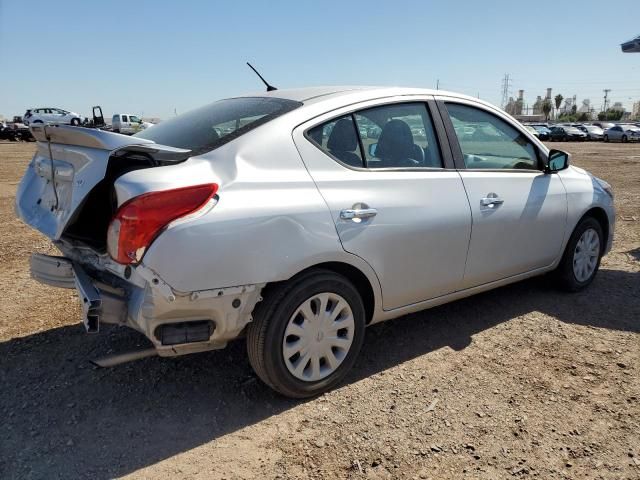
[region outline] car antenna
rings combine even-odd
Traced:
[[[255,68],[248,62],[246,62],[247,64],[256,74],[266,86],[268,92],[277,90],[277,88],[269,84]]]

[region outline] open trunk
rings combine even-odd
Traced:
[[[116,179],[130,171],[172,164],[186,160],[191,155],[191,151],[156,144],[149,140],[80,127],[38,125],[31,128],[34,136],[38,142],[38,149],[21,182],[16,197],[16,210],[21,219],[53,240],[63,238],[81,242],[100,252],[105,251],[108,225],[118,206],[113,186]]]

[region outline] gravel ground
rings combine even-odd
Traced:
[[[99,335],[87,336],[79,322],[79,308],[73,291],[40,286],[28,277],[28,255],[33,251],[52,252],[47,240],[18,222],[12,209],[16,185],[34,151],[33,144],[0,143],[0,283],[4,291],[0,305],[0,479],[58,478],[398,478],[539,478],[640,479],[640,208],[640,144],[561,144],[573,154],[573,161],[612,183],[619,215],[613,252],[604,258],[599,275],[589,290],[573,295],[556,292],[544,276],[369,328],[361,356],[342,388],[303,403],[279,397],[257,380],[247,362],[244,344],[239,341],[225,350],[171,359],[151,358],[109,369],[97,369],[89,359],[145,344],[144,338],[125,328],[104,328]]]

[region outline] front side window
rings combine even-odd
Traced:
[[[253,129],[301,106],[300,102],[281,98],[261,97],[238,97],[219,101],[162,122],[152,128],[139,132],[134,136],[151,140],[159,144],[180,148],[189,149],[196,155],[208,152],[215,149]]]
[[[311,129],[306,134],[321,149],[341,162],[349,166],[373,169],[384,168],[442,168],[442,159],[431,118],[424,103],[407,103],[386,105],[362,110],[332,120]]]
[[[473,169],[519,169],[538,170],[538,159],[535,148],[523,133],[503,120],[492,114],[480,109],[465,105],[447,102],[446,106],[462,151],[466,168]]]
[[[135,123],[139,123],[141,122],[139,118],[136,116],[131,115],[129,118],[129,121]]]

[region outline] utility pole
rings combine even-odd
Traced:
[[[501,108],[504,110],[509,100],[510,83],[511,81],[510,76],[509,74],[505,74],[503,78],[502,85],[502,95]]]
[[[436,88],[436,90],[439,90],[439,79],[437,79]]]
[[[606,112],[608,107],[608,95],[610,91],[611,93],[611,89],[604,89],[604,101],[603,112]]]

